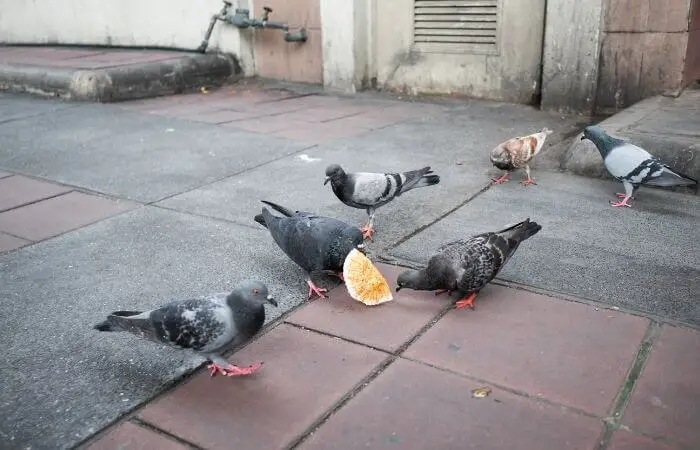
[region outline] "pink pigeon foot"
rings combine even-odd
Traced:
[[[610,202],[612,207],[620,207],[624,206],[632,208],[630,207],[632,206],[628,203],[631,197],[629,197],[625,195],[621,201],[617,202]]]
[[[507,173],[502,176],[498,178],[493,178],[492,180],[494,185],[498,184],[502,184],[508,182],[509,180],[509,174]]]
[[[364,226],[360,229],[362,231],[364,239],[368,239],[372,240],[372,238],[375,232],[375,231],[369,224]]]
[[[623,198],[627,197],[627,194],[625,193],[616,193],[615,195],[619,198],[623,199]],[[632,196],[629,198],[634,199],[634,197]]]
[[[225,368],[217,364],[213,363],[207,367],[210,372],[210,376],[213,377],[219,374],[230,377],[235,376],[244,376],[253,374],[261,368],[263,364],[261,361],[250,366],[242,368],[234,365],[230,364]]]
[[[309,287],[308,297],[309,301],[312,297],[312,294],[315,294],[319,296],[319,297],[328,298],[328,296],[324,294],[327,290],[327,289],[316,286],[311,280],[307,280],[307,284]]]
[[[522,181],[521,182],[522,185],[537,185],[537,184],[533,178],[528,178]]]

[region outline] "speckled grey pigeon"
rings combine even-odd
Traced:
[[[611,202],[612,206],[617,207],[625,206],[630,207],[629,201],[641,184],[666,187],[673,186],[697,186],[698,181],[688,176],[675,171],[645,150],[635,145],[613,137],[609,135],[599,126],[590,126],[585,128],[581,140],[588,139],[594,143],[602,156],[605,166],[609,173],[623,184],[625,192],[616,194],[621,200],[615,203]]]
[[[227,376],[250,375],[262,366],[262,362],[243,368],[235,366],[222,357],[221,353],[227,349],[246,342],[259,332],[265,321],[264,303],[270,303],[276,307],[277,303],[269,293],[266,285],[258,281],[246,280],[238,285],[230,294],[220,293],[193,299],[177,300],[168,303],[161,307],[148,311],[116,311],[107,316],[106,320],[94,326],[98,331],[113,332],[128,332],[151,341],[193,351],[204,356],[212,362],[208,367],[212,377],[219,373]]]
[[[274,216],[267,208],[262,207],[262,214],[256,215],[254,220],[268,229],[274,240],[287,256],[309,274],[307,282],[309,288],[308,299],[315,293],[321,297],[327,297],[324,293],[327,289],[318,287],[313,279],[318,275],[330,272],[342,279],[343,265],[348,254],[355,248],[364,253],[363,237],[360,229],[336,219],[317,215],[309,212],[292,211],[286,208],[268,201],[261,201],[285,216],[283,217]]]
[[[361,229],[365,238],[371,238],[374,233],[373,222],[375,213],[378,208],[390,202],[407,191],[417,188],[439,184],[440,176],[432,174],[431,168],[427,167],[417,170],[400,173],[369,173],[365,172],[347,173],[338,164],[333,164],[326,168],[324,185],[330,181],[333,192],[340,201],[351,207],[367,210],[368,217],[368,223]]]
[[[480,290],[495,277],[518,248],[521,242],[541,231],[541,226],[529,219],[499,231],[482,233],[469,238],[448,243],[439,248],[435,255],[431,257],[426,268],[416,271],[407,270],[401,273],[397,280],[397,291],[403,288],[418,290],[436,290],[436,295],[457,290],[462,300],[455,303],[457,308],[469,307],[473,309],[475,299]]]

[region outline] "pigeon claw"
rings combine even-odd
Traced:
[[[494,185],[506,183],[506,182],[510,181],[508,177],[509,177],[509,174],[506,174],[502,176],[497,178],[492,178],[493,183]]]
[[[319,297],[328,298],[328,296],[324,294],[327,290],[327,289],[316,286],[311,280],[307,280],[307,283],[309,287],[308,298],[310,300],[314,294],[318,295]]]
[[[457,309],[468,307],[472,309],[473,311],[474,307],[474,302],[477,295],[476,291],[472,293],[467,297],[455,303]]]
[[[632,207],[629,203],[629,201],[631,197],[629,197],[625,195],[621,201],[617,202],[610,202],[611,206],[614,207],[624,207],[622,206],[628,207]]]
[[[214,363],[207,367],[210,372],[210,376],[213,377],[219,374],[230,377],[237,376],[245,376],[253,374],[261,368],[263,364],[261,361],[250,366],[242,368],[231,364],[225,367],[219,365]]]
[[[367,225],[366,225],[360,229],[362,231],[364,239],[368,239],[372,240],[375,231],[371,226]]]
[[[522,181],[521,182],[522,185],[537,185],[537,184],[534,179],[530,178],[528,178]]]

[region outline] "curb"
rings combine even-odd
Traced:
[[[235,80],[242,77],[242,69],[235,55],[219,53],[210,54],[194,54],[168,60],[91,70],[81,70],[22,65],[0,64],[0,91],[31,94],[52,97],[60,97],[68,100],[107,103],[176,94],[206,86],[219,86],[225,82]]]
[[[639,129],[645,122],[653,120],[649,117],[657,111],[671,109],[675,100],[662,96],[656,96],[641,101],[599,123],[602,128],[611,135],[628,141],[645,149],[675,170],[679,171],[693,178],[700,179],[700,146],[697,141],[691,137],[670,134],[647,133]],[[579,175],[596,178],[613,179],[604,166],[600,155],[594,144],[589,140],[581,141],[582,133],[578,133],[573,139],[561,158],[561,168]],[[688,191],[688,188],[671,188],[675,190]]]

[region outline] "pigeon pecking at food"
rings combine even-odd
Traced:
[[[220,355],[229,348],[245,343],[258,333],[265,321],[264,303],[269,303],[276,307],[277,303],[269,293],[266,285],[258,281],[246,280],[238,285],[230,294],[220,293],[193,299],[176,300],[149,311],[116,311],[108,315],[107,319],[92,328],[105,332],[128,332],[151,341],[193,351],[205,357],[213,363],[208,366],[212,377],[218,373],[228,376],[248,375],[254,373],[262,366],[262,362],[246,367],[238,367],[230,363]]]
[[[519,247],[520,243],[539,232],[542,227],[529,219],[499,231],[482,233],[469,238],[448,243],[439,248],[435,255],[431,257],[426,268],[416,271],[406,270],[398,276],[396,292],[403,288],[418,290],[436,290],[436,295],[446,292],[458,291],[461,300],[455,303],[457,308],[469,307],[473,309],[475,299],[480,290],[495,277]]]
[[[363,237],[360,229],[336,219],[317,215],[308,212],[292,211],[286,208],[267,201],[261,201],[284,215],[282,218],[274,215],[264,206],[261,214],[255,216],[254,220],[267,228],[277,244],[289,258],[306,271],[309,276],[307,283],[309,287],[308,299],[315,293],[320,297],[326,297],[327,289],[318,287],[313,280],[318,275],[330,272],[343,279],[343,267],[346,257],[354,248],[364,253]]]
[[[588,139],[592,141],[600,152],[607,170],[613,177],[622,182],[625,192],[616,194],[621,200],[617,202],[610,202],[614,208],[623,206],[630,207],[629,200],[633,198],[635,191],[643,184],[666,187],[675,186],[697,186],[698,181],[688,176],[675,171],[645,150],[631,143],[610,136],[598,125],[585,127],[581,140]]]
[[[527,178],[520,183],[524,185],[531,185],[536,184],[535,180],[531,177],[529,164],[542,148],[547,136],[553,132],[545,127],[541,132],[522,137],[518,137],[510,139],[500,144],[493,149],[490,154],[490,160],[494,166],[507,172],[503,176],[491,180],[496,184],[500,184],[509,181],[508,177],[510,172],[525,167]]]
[[[371,238],[374,233],[373,223],[376,210],[409,190],[434,185],[440,183],[440,176],[432,174],[431,168],[427,167],[417,170],[400,173],[370,173],[364,172],[346,173],[339,164],[331,164],[325,170],[326,177],[324,185],[330,181],[333,192],[340,201],[351,207],[367,210],[368,217],[368,223],[361,229],[365,238]]]

